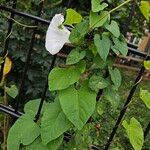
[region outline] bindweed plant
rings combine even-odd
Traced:
[[[103,90],[103,95],[110,103],[115,112],[119,104],[120,98],[118,91],[122,81],[121,73],[118,69],[113,67],[116,55],[120,55],[126,56],[128,51],[127,43],[125,41],[124,37],[121,33],[118,25],[116,21],[111,19],[111,14],[118,9],[132,0],[126,1],[117,7],[109,11],[104,10],[109,6],[105,3],[100,3],[99,0],[91,0],[92,7],[89,15],[84,18],[73,9],[66,9],[66,16],[65,20],[63,14],[56,14],[53,18],[47,31],[45,47],[52,55],[56,55],[66,43],[72,44],[73,48],[67,56],[65,65],[61,67],[55,67],[49,74],[48,81],[49,91],[57,93],[53,103],[49,103],[45,102],[42,109],[40,117],[36,122],[35,117],[40,103],[40,99],[29,101],[24,108],[24,115],[21,116],[10,129],[7,142],[7,150],[17,150],[21,149],[28,150],[57,150],[63,142],[64,133],[69,131],[75,135],[77,135],[80,130],[84,129],[87,122],[91,123],[90,119],[96,108],[97,101],[100,99],[99,94],[100,90]],[[125,121],[124,126],[125,128],[129,127]],[[69,26],[73,29],[71,31],[65,26]],[[131,121],[138,123],[134,119]]]

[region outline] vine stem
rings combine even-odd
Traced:
[[[133,0],[128,0],[124,2],[118,6],[109,11],[107,14],[103,16],[94,24],[92,26],[89,30],[89,33],[95,25],[99,23],[99,22],[110,14],[114,12],[118,9],[125,5],[126,4],[132,1]]]
[[[30,28],[37,28],[37,26],[28,25],[21,23],[14,19],[5,15],[2,15],[8,19],[10,19],[16,23],[17,24],[23,27]]]

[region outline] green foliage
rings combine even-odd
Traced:
[[[82,72],[80,70],[80,64],[80,63],[76,65],[78,66],[72,66],[65,68],[61,68],[57,67],[52,70],[49,75],[49,90],[52,91],[57,90],[61,90],[66,88],[78,81]]]
[[[116,90],[112,87],[107,87],[109,88],[104,89],[104,96],[106,99],[107,100],[110,102],[114,110],[116,110],[119,105],[120,101],[120,96]]]
[[[109,71],[111,78],[112,82],[113,81],[115,88],[119,89],[118,88],[120,87],[122,79],[120,71],[116,68],[114,70],[110,67],[109,66]]]
[[[91,1],[92,5],[92,10],[93,12],[97,12],[101,11],[107,7],[108,5],[109,4],[105,3],[100,4],[100,0],[93,0]]]
[[[24,148],[24,150],[57,150],[61,144],[63,139],[63,136],[61,136],[56,139],[50,142],[46,145],[43,144],[40,137],[39,137],[32,143]]]
[[[101,89],[103,89],[107,87],[110,83],[109,84],[109,80],[102,78],[104,77],[94,75],[90,78],[89,82],[89,86],[93,91],[97,92]]]
[[[150,61],[144,61],[144,66],[146,69],[150,69]]]
[[[148,108],[150,109],[150,93],[146,90],[141,89],[140,92],[140,97]]]
[[[66,61],[66,65],[71,65],[77,63],[85,57],[86,54],[87,53],[79,48],[76,48],[74,49],[69,53],[67,58]]]
[[[109,31],[117,38],[119,38],[120,34],[119,26],[118,25],[116,21],[112,20],[110,24],[106,24],[105,27],[108,31]]]
[[[87,34],[89,28],[89,24],[88,21],[84,20],[84,21],[76,25],[74,29],[72,31],[70,35],[69,39],[72,44],[80,45],[83,44],[85,35]]]
[[[142,13],[147,21],[148,22],[149,22],[150,14],[150,2],[146,1],[141,1],[140,5],[140,9]]]
[[[53,140],[57,139],[60,136],[71,127],[72,124],[70,122],[66,117],[61,108],[58,100],[54,100],[56,101],[54,103],[46,104],[46,105],[41,122],[41,135],[42,143],[46,145],[47,144]]]
[[[100,35],[96,34],[95,33],[94,39],[94,43],[96,47],[99,54],[104,61],[106,61],[108,55],[110,50],[111,45],[111,41],[110,41],[109,37],[105,36],[107,35],[102,35],[102,39],[100,39]]]
[[[96,102],[96,93],[91,91],[88,87],[87,83],[86,85],[85,83],[81,88],[77,90],[72,86],[66,89],[59,92],[59,98],[61,107],[63,111],[69,120],[74,124],[77,129],[81,130],[82,128],[88,120],[90,116],[91,116],[94,111]]]
[[[111,47],[114,52],[118,55],[118,51],[119,52],[124,56],[126,56],[128,51],[127,43],[126,42],[114,37],[113,36],[113,41],[115,45],[114,45]]]
[[[80,23],[82,20],[82,16],[74,10],[72,9],[67,9],[66,12],[67,13],[65,23],[64,21],[64,25],[68,25],[72,26],[74,24]]]
[[[8,138],[7,141],[7,149],[10,150],[19,150],[19,146],[20,144],[27,145],[31,144],[40,134],[40,129],[36,123],[27,115],[23,115],[23,116],[19,118],[11,128],[9,132]]]
[[[102,11],[100,14],[100,15],[97,13],[95,13],[91,11],[90,14],[89,18],[90,24],[90,28],[94,29],[94,28],[103,26],[105,22],[109,19],[109,15],[107,11]]]
[[[44,104],[40,117],[37,123],[34,122],[35,117],[40,103],[39,99],[26,103],[24,110],[25,114],[19,119],[10,130],[9,134],[8,143],[9,150],[11,146],[15,150],[19,149],[19,145],[23,144],[25,150],[33,149],[34,150],[47,150],[51,149],[54,150],[59,148],[62,142],[62,149],[88,149],[93,144],[102,145],[99,138],[103,137],[102,135],[108,132],[105,128],[101,130],[101,126],[106,125],[102,122],[112,121],[111,123],[113,126],[114,120],[108,116],[110,119],[109,121],[106,116],[99,124],[98,119],[102,118],[108,109],[109,113],[113,112],[109,107],[108,101],[117,114],[120,100],[119,89],[122,79],[119,69],[114,68],[113,70],[112,68],[114,61],[113,56],[109,53],[123,54],[121,55],[126,56],[128,48],[123,36],[120,33],[119,26],[114,20],[110,21],[110,11],[103,10],[109,5],[98,0],[92,0],[92,10],[90,11],[90,15],[83,18],[75,11],[71,9],[68,9],[65,24],[74,27],[71,32],[69,39],[71,43],[74,47],[69,54],[66,60],[65,66],[63,60],[63,65],[54,68],[49,74],[48,80],[49,90],[53,92],[55,98],[54,102]],[[41,84],[41,78],[45,76],[51,62],[51,58],[48,54],[44,52],[42,46],[38,47],[34,46],[33,53],[34,58],[27,75],[28,79],[27,80],[32,82],[34,78],[37,83]],[[132,118],[129,125],[125,121],[123,124],[126,129],[133,147],[136,147],[143,144],[142,138],[141,126]],[[68,143],[63,142],[63,138],[63,134],[68,131],[73,134],[71,141]],[[25,62],[24,52],[17,54],[12,55],[18,61],[16,63]],[[96,93],[99,93],[99,89],[104,89],[102,100],[103,104],[100,103],[96,103]],[[132,129],[133,126],[139,129],[138,138],[134,138],[135,129]],[[39,37],[39,33],[36,37],[36,42],[42,45],[42,42],[38,38],[43,39],[44,37]],[[18,43],[18,47],[26,41],[25,39],[17,39],[22,43]],[[109,69],[109,77],[105,79],[104,75]],[[31,93],[34,91],[29,88],[25,93]],[[43,28],[39,28],[37,33],[43,32]],[[13,40],[20,36],[16,35],[12,35]],[[58,1],[53,5],[59,5],[62,1]],[[92,123],[87,124],[88,119],[92,120]],[[26,37],[30,38],[30,30]],[[38,68],[38,72],[34,72],[34,68]],[[34,9],[36,9],[38,5],[34,5]],[[38,53],[37,49],[42,49]],[[109,124],[105,124],[108,126],[112,126]],[[53,100],[49,98],[48,101]],[[38,97],[37,93],[34,94]],[[32,10],[30,7],[28,10]],[[76,24],[75,27],[72,25]]]
[[[5,87],[5,90],[8,95],[13,98],[17,98],[16,97],[18,94],[18,90],[16,86],[15,85],[11,85],[10,89],[9,87]]]
[[[142,127],[140,123],[133,117],[134,118],[131,118],[130,122],[128,125],[127,121],[124,120],[122,124],[124,128],[125,128],[130,141],[132,145],[135,150],[141,150],[144,142],[144,135]]]

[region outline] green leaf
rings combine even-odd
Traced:
[[[86,53],[85,51],[81,51],[80,48],[76,48],[72,50],[69,54],[67,58],[66,63],[67,65],[71,65],[77,63],[85,57]]]
[[[140,8],[141,11],[145,18],[146,18],[147,22],[149,22],[150,14],[150,2],[146,1],[141,1]]]
[[[61,106],[63,111],[67,117],[75,126],[76,127],[80,130],[81,130],[84,125],[85,125],[89,118],[92,114],[94,111],[96,103],[96,93],[91,91],[88,87],[88,85],[84,84],[86,85],[82,86],[79,90],[77,90],[72,86],[71,86],[68,88],[59,92],[59,98]]]
[[[40,129],[36,123],[27,115],[24,115],[20,117],[11,128],[9,131],[7,142],[7,150],[19,150],[19,146],[20,144],[27,145],[28,145],[34,141],[40,134]]]
[[[150,61],[144,61],[144,66],[146,69],[150,69]]]
[[[94,75],[90,78],[89,83],[89,87],[93,90],[97,92],[101,89],[102,89],[106,88],[109,84],[109,81],[108,80],[103,78],[99,76]]]
[[[117,23],[118,22],[116,22],[112,20],[111,23],[112,24],[106,24],[105,27],[107,30],[111,32],[114,36],[118,38],[120,36],[120,32],[119,27]]]
[[[72,9],[67,9],[66,11],[67,15],[66,13],[66,19],[64,23],[64,25],[68,25],[72,26],[74,24],[80,23],[82,20],[82,16],[74,10]]]
[[[144,136],[142,127],[140,123],[133,117],[134,118],[131,118],[130,122],[128,125],[127,121],[124,120],[122,124],[124,128],[125,128],[130,141],[132,145],[135,150],[141,150],[144,142]]]
[[[90,14],[90,19],[89,17],[90,23],[90,28],[93,29],[97,27],[99,27],[103,26],[106,21],[108,20],[110,15],[109,15],[107,11],[104,11],[100,13],[100,15],[97,13],[95,13],[91,11]]]
[[[117,51],[119,52],[124,56],[126,56],[128,51],[128,47],[126,42],[124,41],[122,41],[118,39],[113,37],[113,41],[115,44],[115,45],[111,47],[114,52],[118,55],[119,54],[115,52]]]
[[[32,143],[24,148],[26,149],[24,150],[58,150],[58,149],[61,144],[63,140],[63,136],[61,136],[56,139],[50,142],[46,145],[43,144],[41,138],[39,137]]]
[[[109,4],[105,3],[100,4],[101,1],[99,0],[93,0],[91,1],[92,5],[92,11],[94,12],[98,12],[102,10],[108,6],[108,5]]]
[[[25,114],[29,114],[27,115],[31,116],[31,118],[34,118],[38,110],[40,103],[41,99],[34,99],[36,100],[31,100],[25,104],[24,110]],[[46,103],[44,102],[42,109],[41,114],[43,114],[43,110],[44,110]]]
[[[15,98],[18,94],[18,90],[16,86],[17,85],[11,85],[10,89],[9,87],[5,87],[6,92],[10,97]]]
[[[68,119],[66,117],[61,108],[58,100],[53,103],[50,103],[46,105],[41,122],[41,136],[43,144],[47,144],[53,140],[54,140],[60,136],[69,129],[72,125]]]
[[[107,58],[107,60],[105,61],[102,60],[99,55],[96,55],[96,57],[94,57],[93,62],[93,64],[91,68],[94,69],[99,69],[97,68],[102,69],[103,69],[107,66],[112,66],[113,65],[115,60],[112,56]]]
[[[118,106],[120,101],[120,97],[117,91],[112,88],[113,87],[109,87],[105,89],[104,90],[104,96],[111,104],[114,110],[116,110]]]
[[[75,26],[75,27],[71,32],[69,39],[72,44],[77,44],[78,45],[83,44],[84,38],[87,33],[88,33],[89,27],[89,22],[88,21],[84,21],[80,23]]]
[[[144,90],[140,89],[140,97],[148,108],[150,109],[150,92],[149,92],[146,90]]]
[[[49,75],[49,90],[52,91],[57,90],[61,90],[66,88],[78,81],[80,77],[81,73],[82,73],[80,69],[82,69],[83,72],[83,69],[85,68],[81,68],[81,64],[79,62],[79,64],[75,66],[71,66],[67,68],[61,68],[57,67],[52,70]],[[83,65],[82,67],[84,67]]]
[[[100,39],[100,35],[96,34],[95,33],[94,39],[94,43],[96,47],[99,54],[104,61],[106,61],[108,55],[110,50],[111,45],[111,41],[110,40],[106,35],[102,35],[102,39]]]
[[[79,72],[84,73],[86,69],[86,62],[83,60],[79,62],[77,66],[78,71],[81,71]]]
[[[122,81],[122,77],[120,72],[116,67],[114,70],[110,67],[108,67],[111,78],[111,80],[112,80],[114,84],[117,89],[120,87]]]

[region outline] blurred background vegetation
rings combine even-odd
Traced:
[[[48,26],[46,25],[39,24],[36,36],[36,40],[34,46],[29,67],[26,78],[24,90],[24,96],[25,101],[32,99],[40,98],[44,85],[48,69],[51,63],[51,56],[45,49],[45,34]],[[30,41],[32,33],[32,29],[23,27],[18,25],[19,24],[14,23],[12,33],[10,37],[10,41],[8,51],[8,55],[12,61],[13,65],[12,69],[8,76],[7,81],[7,86],[15,85],[19,88],[20,81],[25,63],[26,55],[30,45]],[[93,124],[89,126],[78,134],[79,137],[76,137],[75,140],[81,140],[82,146],[90,143],[97,144],[102,146],[105,144],[108,134],[110,131],[119,112],[119,107],[117,112],[109,111],[110,107],[108,103],[103,98],[101,103],[99,107],[105,110],[99,110],[100,114],[96,117]],[[80,13],[85,16],[89,13],[90,9],[90,0],[75,0],[77,1],[69,0],[44,0],[44,6],[41,17],[50,21],[54,14],[64,12],[68,6],[75,9]],[[130,111],[126,114],[127,118],[133,116],[137,116],[144,128],[149,119],[148,111],[140,101],[139,98],[139,93],[137,92],[133,100],[134,101],[129,109]],[[136,11],[135,15],[129,27],[129,32],[132,32],[136,37],[140,37],[144,34],[144,30],[150,27],[145,22],[145,20],[138,7],[140,0],[136,0],[137,4]],[[25,12],[33,15],[37,15],[38,7],[40,0],[22,0],[17,2],[17,10]],[[0,52],[1,56],[4,45],[8,26],[6,15],[8,17],[10,14],[4,11],[0,11]],[[123,71],[123,75],[125,80],[122,87],[121,91],[122,95],[122,99],[120,107],[121,108],[130,88],[136,74],[133,75],[133,73],[129,74]],[[115,12],[111,17],[117,21],[122,28],[130,11],[130,6],[126,5]],[[119,147],[119,150],[122,149],[129,150],[130,145],[128,140],[126,136],[122,136],[124,133],[122,129],[121,129],[115,139],[113,147]],[[109,10],[115,7],[126,0],[108,0],[106,1],[109,5],[108,10]],[[33,25],[33,21],[19,16],[15,16],[15,20],[28,25]],[[0,0],[0,4],[11,7],[13,1],[7,0]],[[141,84],[146,89],[150,89],[150,84],[146,81]],[[147,141],[144,147],[145,150],[149,149],[150,145]],[[46,99],[49,100],[52,98],[47,90]],[[57,57],[57,63],[62,63],[65,61]],[[14,103],[13,99],[9,98],[10,104]],[[80,146],[79,141],[76,141],[77,145],[75,146]],[[3,118],[0,112],[0,119]],[[89,137],[87,140],[87,135],[91,135]],[[2,139],[2,135],[0,135],[0,139]],[[101,127],[96,127],[96,125]],[[64,150],[65,143],[63,148]],[[2,126],[1,122],[0,126]],[[81,148],[77,148],[80,150]],[[150,141],[150,135],[149,138]]]

